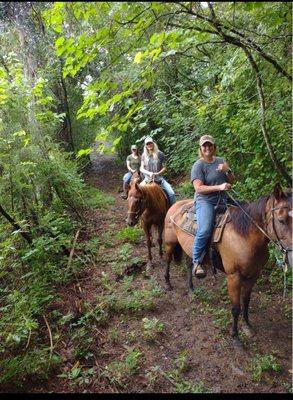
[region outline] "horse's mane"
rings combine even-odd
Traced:
[[[230,214],[233,226],[235,228],[236,232],[245,237],[246,237],[252,229],[257,230],[257,228],[255,225],[239,207],[232,207],[228,210],[230,210]],[[241,206],[245,211],[257,224],[262,225],[265,218],[265,207],[270,195],[261,197],[259,200],[253,201],[255,202],[245,204],[241,203]]]
[[[143,186],[140,186],[140,189],[147,200],[147,204],[151,206],[151,207],[160,211],[165,209],[167,212],[167,202],[166,197],[163,191],[159,185],[155,183],[151,183]]]
[[[231,219],[236,232],[245,237],[247,236],[251,230],[256,230],[258,229],[254,223],[249,219],[239,207],[230,207],[230,213]],[[265,210],[266,204],[269,199],[273,197],[273,194],[264,196],[257,200],[251,203],[241,204],[241,206],[245,211],[257,224],[261,225],[265,219]],[[289,188],[282,193],[282,198],[290,202],[292,201],[292,192]]]

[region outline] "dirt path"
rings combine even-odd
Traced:
[[[94,168],[87,181],[115,198],[115,203],[105,211],[97,210],[90,217],[100,242],[96,266],[90,266],[79,280],[80,290],[73,284],[63,291],[61,300],[55,305],[64,317],[75,309],[75,319],[70,323],[64,323],[57,346],[62,361],[47,381],[35,383],[30,390],[34,392],[52,391],[63,392],[219,392],[278,392],[289,393],[291,380],[291,324],[288,315],[289,299],[282,301],[282,288],[273,292],[268,281],[268,272],[254,289],[251,302],[251,321],[257,332],[254,338],[249,340],[244,335],[245,350],[241,353],[235,352],[230,336],[231,321],[224,274],[217,274],[216,279],[209,274],[203,282],[196,282],[196,296],[192,300],[187,294],[186,267],[171,265],[171,281],[175,290],[165,292],[164,277],[164,262],[159,259],[157,247],[153,249],[155,268],[151,279],[144,274],[143,262],[147,255],[146,242],[143,236],[135,244],[117,238],[116,234],[126,227],[125,220],[127,208],[126,202],[120,198],[118,191],[123,173],[115,164],[113,157],[96,158]],[[133,263],[138,266],[124,281],[118,274]],[[268,370],[260,364],[266,359]]]

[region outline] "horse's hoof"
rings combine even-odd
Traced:
[[[168,291],[172,291],[173,290],[173,286],[171,284],[167,284],[166,286],[166,290]]]
[[[195,294],[194,289],[189,289],[188,291],[188,295],[191,301],[194,301],[195,299],[194,294],[194,292]]]
[[[152,264],[150,263],[148,263],[145,270],[146,275],[150,276],[151,275],[154,268]]]
[[[234,338],[233,341],[233,345],[235,350],[242,351],[244,350],[243,344],[239,338]]]
[[[255,332],[253,328],[249,326],[245,325],[243,325],[242,328],[243,333],[249,338],[253,338],[255,336]]]

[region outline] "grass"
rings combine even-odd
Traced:
[[[91,186],[88,186],[85,192],[85,200],[86,206],[93,208],[97,208],[105,210],[106,209],[111,205],[115,204],[115,198],[103,192],[95,187]]]
[[[262,356],[258,354],[252,359],[252,360],[248,368],[252,375],[252,380],[255,381],[259,382],[262,378],[263,372],[268,371],[273,371],[278,372],[282,371],[280,366],[277,362],[276,357],[272,355],[271,354]]]
[[[138,349],[129,349],[126,354],[124,361],[114,361],[106,365],[100,377],[106,378],[109,382],[109,383],[119,387],[120,388],[126,388],[129,382],[129,378],[133,376],[138,374],[141,366],[143,355]]]
[[[146,317],[142,319],[142,331],[143,337],[147,340],[153,340],[160,336],[164,330],[165,326],[163,322],[161,322],[157,317],[149,318]]]
[[[115,236],[117,240],[122,241],[123,243],[127,242],[128,243],[137,243],[140,241],[143,236],[143,231],[141,228],[137,227],[131,227],[127,226],[119,231],[117,233]]]

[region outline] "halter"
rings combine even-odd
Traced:
[[[140,206],[138,210],[139,211],[127,211],[127,214],[134,214],[134,218],[137,219],[139,218],[143,211],[144,211],[145,207],[146,200],[142,199],[138,200],[140,201]]]
[[[281,251],[286,255],[289,251],[292,251],[292,248],[287,247],[283,246],[282,242],[279,238],[276,231],[275,226],[274,220],[273,213],[275,210],[284,209],[289,209],[289,206],[282,206],[278,207],[273,207],[271,210],[272,221],[272,225],[273,231],[277,239],[277,243],[276,243]]]

